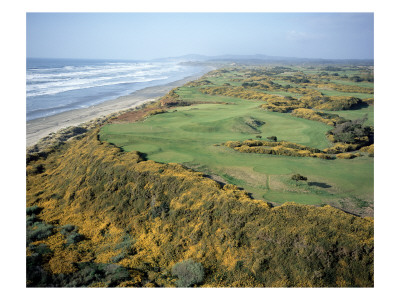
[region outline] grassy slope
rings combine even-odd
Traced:
[[[271,208],[264,202],[250,199],[245,192],[227,185],[222,188],[212,180],[176,164],[161,164],[150,161],[141,161],[136,152],[122,152],[117,148],[97,140],[98,132],[94,131],[79,140],[72,141],[46,158],[30,162],[27,168],[27,207],[38,206],[36,218],[42,222],[30,228],[27,254],[28,258],[28,286],[174,286],[175,279],[171,274],[171,268],[175,263],[190,258],[202,264],[207,272],[201,286],[373,286],[373,221],[369,218],[355,217],[328,206],[324,207],[305,206],[292,204]],[[62,231],[66,224],[75,226],[77,233],[84,238],[69,243]],[[39,238],[36,227],[47,228],[45,224],[51,224],[52,228]]]

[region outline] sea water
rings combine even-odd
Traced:
[[[28,58],[26,73],[26,117],[27,121],[60,113],[71,110],[85,108],[126,95],[143,88],[166,84],[202,72],[203,68],[199,67],[182,65],[177,61],[123,61],[55,59],[38,59]]]

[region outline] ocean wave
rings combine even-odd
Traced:
[[[116,72],[116,70],[111,71],[107,71],[103,70],[96,70],[85,72],[64,73],[54,74],[27,74],[26,79],[29,84],[34,84],[34,82],[47,80],[50,81],[62,80],[72,78],[87,78],[103,76],[103,77],[108,75],[109,77],[128,76],[126,75],[135,76],[152,76],[174,71],[176,70],[171,69],[157,70],[159,69],[149,70],[137,70],[134,72],[119,72],[121,71]]]
[[[157,65],[148,63],[142,64],[114,65],[108,65],[92,67],[87,66],[81,67],[70,67],[69,69],[65,69],[66,67],[58,69],[57,68],[51,69],[27,69],[26,79],[31,82],[37,80],[60,78],[71,77],[81,77],[98,76],[102,74],[113,74],[133,72],[135,73],[142,72],[148,72],[149,76],[156,74],[161,74],[161,73],[177,71],[183,67],[181,66],[169,64]],[[64,70],[71,70],[67,72]]]
[[[26,116],[28,120],[60,113],[64,111],[92,106],[133,92],[139,89],[180,79],[197,72],[196,68],[179,65],[174,62],[119,62],[71,60],[64,60],[28,59],[26,74]]]
[[[130,80],[101,82],[96,84],[95,81],[86,80],[88,81],[81,80],[80,82],[74,84],[66,85],[62,82],[58,82],[58,85],[54,84],[53,83],[52,88],[47,87],[41,90],[37,90],[31,91],[27,86],[27,91],[26,96],[31,97],[47,95],[53,95],[58,94],[64,92],[75,90],[92,88],[97,87],[114,85],[140,83],[153,81],[167,79],[169,76],[164,76],[160,77],[147,78],[137,79],[134,81]]]
[[[54,95],[63,92],[73,90],[84,89],[92,87],[130,83],[136,83],[152,81],[156,80],[167,79],[170,74],[181,71],[184,68],[175,64],[161,64],[143,63],[137,64],[113,63],[113,65],[91,66],[78,66],[78,67],[68,66],[61,68],[54,68],[52,73],[40,71],[37,72],[27,71],[26,80],[26,97],[32,97],[46,95]],[[60,71],[70,67],[71,72]]]

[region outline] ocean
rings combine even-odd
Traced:
[[[130,61],[96,60],[50,59],[40,59],[28,58],[26,72],[26,121],[53,115],[70,110],[85,108],[126,95],[143,88],[166,84],[202,72],[202,67],[180,65],[179,62],[163,61]]]

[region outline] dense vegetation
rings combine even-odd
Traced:
[[[105,142],[98,141],[98,131],[91,132],[48,153],[46,158],[28,155],[27,196],[27,286],[36,286],[229,286],[373,286],[373,219],[356,217],[329,206],[320,207],[300,205],[291,203],[272,209],[266,202],[251,199],[246,192],[231,185],[220,186],[217,182],[177,164],[163,164],[144,160],[139,152],[125,152]]]

